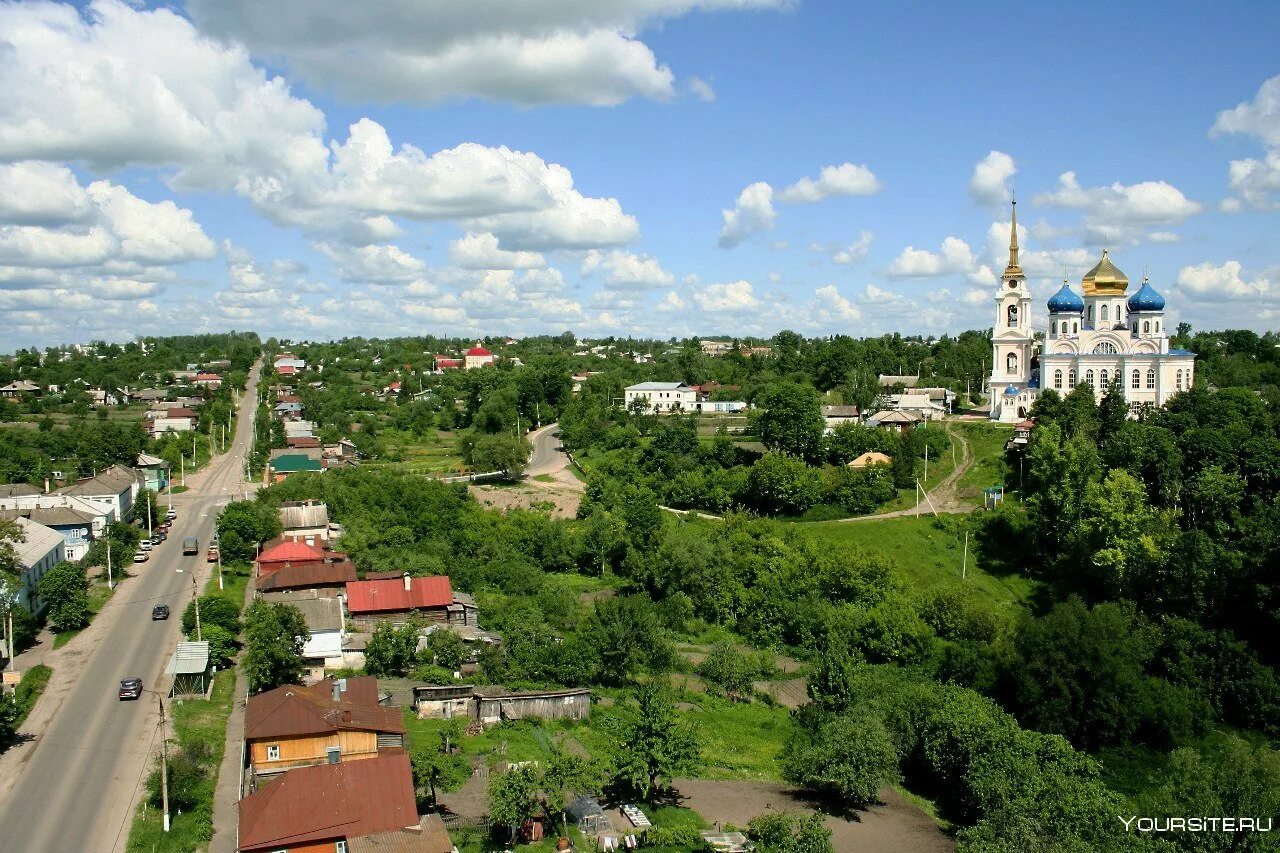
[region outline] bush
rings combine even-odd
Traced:
[[[747,492],[749,501],[760,513],[800,515],[820,501],[822,484],[820,474],[797,458],[776,453],[768,453],[752,466],[748,475]]]
[[[209,643],[210,659],[213,664],[223,670],[233,660],[239,648],[238,637],[219,625],[209,624],[211,625],[202,625],[202,634],[203,640]]]
[[[202,595],[199,600],[200,617],[202,630],[210,626],[219,626],[234,637],[239,635],[242,627],[240,621],[240,608],[228,599],[213,595]],[[195,600],[187,604],[182,616],[182,627],[184,634],[195,636]]]

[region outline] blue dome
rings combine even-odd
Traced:
[[[1127,305],[1129,312],[1155,311],[1162,311],[1165,307],[1165,299],[1144,280],[1142,287],[1129,298]]]
[[[1008,385],[1004,391],[1004,394],[1010,396],[1015,396],[1020,393],[1018,388],[1012,385]]]
[[[1048,310],[1052,313],[1082,313],[1085,308],[1083,299],[1064,283],[1059,291],[1048,300]]]

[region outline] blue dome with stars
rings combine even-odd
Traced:
[[[1165,299],[1145,280],[1139,290],[1128,299],[1127,306],[1129,312],[1163,311],[1165,307]]]
[[[1083,299],[1068,286],[1065,282],[1059,291],[1048,300],[1048,310],[1052,313],[1082,313],[1085,308]]]

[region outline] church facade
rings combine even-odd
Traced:
[[[1049,319],[1047,332],[1038,346],[1030,321],[1031,296],[1019,261],[1015,201],[1013,210],[1009,258],[996,295],[996,320],[992,338],[993,359],[989,385],[992,419],[1005,422],[1023,421],[1041,390],[1051,388],[1064,397],[1079,384],[1090,384],[1098,400],[1117,381],[1133,411],[1146,406],[1163,406],[1171,396],[1192,387],[1195,355],[1189,351],[1171,348],[1164,314],[1165,300],[1145,279],[1138,290],[1127,296],[1129,281],[1106,253],[1081,281],[1082,297],[1065,282],[1048,302]]]

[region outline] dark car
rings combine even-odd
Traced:
[[[168,620],[170,613],[170,607],[166,604],[160,604],[153,607],[152,614],[152,620]]]
[[[120,681],[119,700],[132,699],[136,700],[139,699],[143,690],[142,680],[138,677],[126,677]]]

